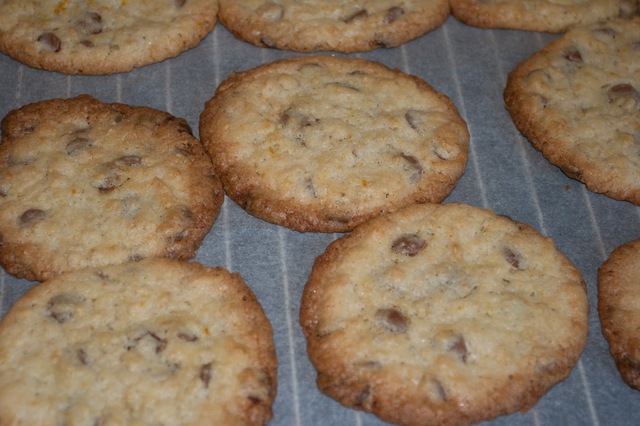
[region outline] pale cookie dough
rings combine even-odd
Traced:
[[[0,50],[17,60],[33,67],[70,74],[107,74],[121,72],[176,56],[186,50],[196,46],[214,28],[219,3],[214,0],[107,0],[82,1],[78,0],[44,1],[0,0]]]
[[[615,249],[598,270],[598,310],[603,333],[609,344],[611,354],[624,381],[632,388],[640,390],[640,240],[633,240]]]
[[[510,74],[504,95],[506,106],[516,126],[545,157],[569,176],[585,183],[590,190],[640,205],[640,16],[630,20],[613,20],[589,26],[575,28],[522,63]]]
[[[466,125],[451,101],[418,78],[370,61],[326,56],[306,56],[270,63],[248,71],[233,74],[219,86],[215,95],[206,105],[200,120],[200,135],[228,196],[256,217],[300,231],[345,232],[368,219],[416,202],[440,202],[451,192],[466,167],[469,135]]]
[[[347,0],[276,0],[272,1],[258,0],[220,0],[219,20],[238,38],[258,46],[305,52],[328,50],[348,53],[366,51],[381,47],[394,47],[420,36],[442,25],[449,15],[449,0],[410,0],[406,1],[386,0],[351,1]]]
[[[469,25],[485,28],[499,28],[547,32],[556,33],[564,32],[574,26],[589,24],[607,19],[621,17],[630,17],[638,12],[636,0],[451,0],[451,12],[456,18]]]
[[[411,206],[361,225],[350,234],[335,241],[317,258],[302,297],[300,321],[308,343],[308,354],[318,372],[317,383],[320,389],[347,407],[371,412],[384,420],[405,425],[459,425],[473,423],[531,408],[543,394],[570,374],[585,347],[588,325],[588,301],[582,276],[568,259],[556,249],[552,240],[541,236],[530,226],[464,204],[423,204]]]
[[[241,426],[266,424],[273,414],[271,408],[276,392],[276,359],[271,327],[258,301],[239,275],[231,274],[221,268],[205,268],[198,264],[166,259],[146,259],[141,261],[100,268],[91,268],[66,274],[36,286],[18,300],[0,323],[0,425],[200,425]]]
[[[184,120],[151,108],[103,103],[86,95],[70,99],[54,99],[31,104],[10,112],[2,122],[2,141],[0,148],[0,265],[9,273],[32,280],[44,280],[67,270],[118,263],[156,256],[184,259],[192,258],[217,217],[223,201],[223,191],[207,154]]]

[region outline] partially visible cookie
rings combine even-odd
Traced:
[[[457,18],[468,25],[486,28],[500,28],[558,33],[566,31],[574,26],[590,24],[607,19],[621,17],[630,17],[637,13],[636,0],[568,0],[564,1],[544,0],[451,0],[451,13]]]
[[[350,234],[335,241],[317,258],[303,294],[300,319],[307,342],[308,354],[318,373],[317,384],[320,389],[347,407],[371,412],[384,420],[406,425],[456,425],[472,423],[531,408],[545,392],[569,375],[582,353],[587,337],[588,301],[583,280],[578,270],[556,249],[552,240],[542,236],[529,226],[464,204],[424,204],[411,206],[361,225]]]
[[[442,25],[449,15],[449,2],[445,0],[411,0],[399,2],[395,0],[357,1],[333,0],[298,1],[292,0],[220,0],[219,21],[238,38],[258,46],[303,52],[310,52],[326,50],[346,53],[367,51],[381,47],[394,47],[418,37]]]
[[[258,301],[239,275],[229,273],[221,268],[205,268],[198,264],[158,258],[67,273],[34,287],[14,304],[0,324],[0,417],[2,424],[47,425],[160,425],[264,425],[271,418],[276,389],[276,360],[271,327]]]
[[[70,99],[54,99],[27,105],[8,114],[2,122],[2,140],[0,150],[0,265],[15,276],[42,281],[66,270],[117,263],[156,256],[184,259],[191,258],[216,219],[223,201],[223,191],[207,154],[184,120],[151,108],[104,103],[86,95]]]
[[[630,20],[613,20],[589,26],[575,28],[523,62],[510,74],[504,95],[506,106],[517,128],[550,162],[559,167],[569,176],[585,183],[590,190],[608,195],[613,198],[640,205],[640,16]]]
[[[116,1],[98,0],[90,2],[82,1],[39,1],[0,0],[0,51],[30,66],[70,74],[107,74],[121,72],[176,56],[180,53],[197,45],[215,27],[218,2],[214,0],[159,0]]]
[[[598,270],[598,311],[603,333],[609,344],[610,352],[623,379],[630,387],[640,390],[640,244],[640,240],[633,240],[615,249]]]
[[[469,136],[466,125],[451,101],[418,78],[370,61],[326,56],[309,56],[283,60],[232,75],[219,86],[215,95],[206,105],[200,120],[200,135],[228,196],[250,213],[262,219],[300,231],[345,232],[368,219],[416,202],[440,202],[449,194],[466,168]]]

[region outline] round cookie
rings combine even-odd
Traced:
[[[532,407],[545,392],[569,375],[584,349],[587,336],[588,301],[582,276],[566,257],[557,251],[551,239],[543,237],[529,226],[464,204],[418,204],[361,225],[350,234],[335,241],[317,258],[302,297],[300,320],[307,342],[308,354],[318,373],[317,384],[320,389],[347,407],[368,411],[387,421],[407,425],[453,425],[473,423]]]
[[[0,324],[0,416],[3,424],[53,425],[131,425],[135,424],[206,425],[264,425],[271,418],[276,389],[276,358],[271,327],[258,301],[239,275],[229,273],[221,268],[205,268],[199,264],[157,258],[67,273],[34,287],[15,303]]]
[[[0,50],[17,60],[33,67],[70,74],[106,74],[129,71],[134,68],[171,58],[186,50],[196,46],[215,27],[218,2],[214,0],[152,0],[122,1],[98,0],[90,2],[82,1],[42,1],[0,0]]]
[[[623,380],[632,388],[640,390],[640,335],[638,331],[640,327],[640,240],[633,240],[615,249],[598,270],[598,311],[603,333],[609,344],[610,351]]]
[[[327,50],[347,53],[367,51],[381,47],[394,47],[418,37],[442,25],[449,15],[449,3],[445,0],[411,0],[400,2],[393,0],[357,1],[335,0],[311,0],[302,2],[294,0],[221,0],[218,18],[223,25],[238,38],[258,46],[303,52]]]
[[[64,271],[91,266],[98,266],[157,256],[184,259],[191,258],[216,219],[223,201],[223,191],[206,152],[184,120],[151,108],[103,103],[87,95],[70,99],[54,99],[31,104],[10,112],[2,122],[2,141],[0,151],[0,265],[13,275],[33,280],[44,280]]]
[[[507,109],[519,131],[553,164],[559,167],[569,176],[585,183],[590,190],[618,199],[640,204],[640,47],[640,16],[630,20],[613,20],[590,26],[575,28],[523,62],[510,74],[504,94]]]
[[[451,13],[459,20],[469,25],[485,28],[500,28],[558,33],[566,31],[574,26],[579,25],[591,24],[605,19],[632,16],[637,12],[637,6],[635,0],[566,0],[562,1],[552,0],[451,0]]]
[[[466,167],[469,136],[466,125],[451,101],[418,78],[370,61],[326,56],[309,56],[283,60],[232,75],[219,86],[215,95],[206,105],[200,120],[200,135],[228,196],[250,213],[262,219],[300,231],[343,232],[370,218],[416,202],[440,202],[450,193]]]

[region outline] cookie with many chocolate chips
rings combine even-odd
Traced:
[[[271,327],[257,299],[239,275],[229,273],[221,268],[204,268],[200,264],[156,258],[67,273],[34,287],[14,304],[0,324],[0,423],[8,425],[194,425],[265,425],[272,416],[272,405],[276,392],[276,359]]]
[[[15,276],[42,281],[66,270],[117,263],[156,256],[184,259],[191,258],[216,219],[223,201],[223,191],[207,154],[184,120],[151,108],[104,103],[86,95],[70,99],[54,99],[31,104],[10,112],[2,122],[2,140],[0,150],[0,265]]]
[[[324,56],[311,56],[283,60],[232,75],[218,87],[216,94],[206,105],[200,120],[200,135],[228,196],[250,213],[262,219],[300,231],[343,232],[370,218],[416,202],[440,202],[449,194],[465,170],[469,136],[466,125],[451,101],[418,78],[370,61]]]
[[[308,354],[317,371],[317,384],[320,389],[347,407],[371,412],[384,420],[406,425],[456,425],[472,423],[531,408],[544,393],[569,375],[584,349],[587,337],[588,301],[582,276],[568,259],[556,249],[552,240],[543,237],[531,227],[491,212],[462,204],[418,204],[367,222],[333,243],[316,260],[302,297],[300,319],[307,342]]]
[[[618,199],[640,204],[640,16],[630,20],[613,20],[588,26],[575,28],[523,62],[510,74],[504,95],[506,107],[519,131],[553,164],[559,167],[569,176],[585,183],[590,190]]]
[[[381,47],[394,47],[420,36],[442,25],[449,15],[449,3],[445,0],[411,0],[407,1],[385,0],[366,1],[324,0],[307,1],[283,0],[268,1],[262,0],[220,0],[219,20],[238,38],[258,46],[305,52],[328,50],[348,53],[360,51],[367,51]]]
[[[603,333],[609,344],[610,351],[622,378],[632,388],[640,390],[640,270],[640,240],[633,240],[616,248],[598,270],[598,311]]]
[[[81,1],[40,1],[0,0],[0,51],[30,66],[70,74],[107,74],[121,72],[176,56],[186,50],[196,46],[214,27],[219,3],[214,0],[159,0],[115,1],[111,0]]]
[[[547,32],[554,33],[564,32],[576,25],[592,24],[601,20],[620,17],[630,17],[637,13],[636,0],[568,0],[564,1],[548,0],[451,0],[451,13],[457,18],[468,25],[486,28],[499,28]]]

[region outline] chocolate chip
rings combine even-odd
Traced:
[[[200,369],[199,376],[200,380],[202,381],[205,388],[208,388],[209,386],[210,381],[212,377],[212,363],[206,363],[208,364],[203,364]]]
[[[619,16],[622,18],[631,18],[635,15],[640,14],[640,6],[636,2],[630,1],[632,2],[621,2],[619,9]]]
[[[21,214],[19,219],[21,223],[25,225],[29,225],[37,221],[44,219],[46,216],[46,212],[40,209],[32,208],[25,211]]]
[[[386,24],[390,24],[392,23],[401,16],[404,15],[405,11],[400,7],[395,6],[388,9],[385,15],[384,19],[384,23]]]
[[[167,344],[167,340],[161,338],[156,334],[152,332],[149,332],[148,335],[153,338],[156,343],[156,347],[155,351],[157,354],[160,353],[166,348]]]
[[[82,365],[89,365],[89,358],[85,350],[81,348],[76,351],[77,356],[79,360]]]
[[[273,48],[276,46],[274,41],[267,35],[261,35],[259,42],[262,47]]]
[[[121,186],[125,183],[126,179],[124,179],[120,172],[115,170],[111,170],[108,174],[97,182],[94,186],[98,189],[100,193],[108,193]]]
[[[398,254],[412,257],[416,255],[425,247],[426,241],[422,238],[415,234],[404,234],[398,238],[392,243],[391,248],[392,252]]]
[[[603,35],[607,36],[611,38],[616,38],[618,32],[612,28],[608,27],[600,27],[602,28],[597,28],[591,31],[595,34]]]
[[[251,403],[255,405],[256,405],[263,401],[257,396],[249,395],[247,397]]]
[[[291,107],[290,108],[286,110],[281,113],[278,119],[278,121],[283,127],[286,126],[290,119],[289,110]]]
[[[186,2],[186,0],[175,0],[175,6],[179,8],[184,6],[184,5]]]
[[[449,346],[448,350],[456,354],[463,363],[466,363],[468,354],[468,351],[464,337],[460,335],[456,335],[454,339]]]
[[[438,398],[443,401],[447,401],[448,397],[443,385],[442,384],[438,379],[433,379],[432,378],[431,383]]]
[[[630,99],[634,100],[639,107],[640,105],[640,94],[637,89],[630,84],[626,83],[620,83],[622,84],[617,84],[609,88],[607,92],[608,98],[610,102],[615,102],[622,98]]]
[[[114,161],[116,165],[123,168],[125,167],[129,167],[138,166],[142,165],[142,161],[141,157],[134,155],[126,155],[128,156],[123,156],[118,158]]]
[[[176,243],[184,240],[189,234],[189,230],[187,229],[183,229],[174,235],[171,239],[172,242]]]
[[[99,34],[103,31],[102,22],[102,17],[99,13],[93,12],[86,12],[85,16],[76,23],[82,29],[85,34]]]
[[[131,350],[137,347],[137,346],[140,341],[148,336],[154,341],[155,347],[155,353],[158,354],[162,352],[166,348],[167,344],[167,340],[162,338],[155,333],[147,330],[138,336],[132,339],[125,349]]]
[[[423,169],[419,161],[415,156],[409,155],[403,153],[399,155],[405,160],[405,161],[408,166],[408,169],[411,173],[410,179],[414,184],[418,181],[423,172]]]
[[[88,40],[82,40],[81,39],[80,44],[88,48],[92,48],[94,47],[94,43],[92,41]]]
[[[356,92],[360,92],[362,91],[358,88],[350,84],[343,82],[330,82],[325,85],[326,87],[335,86],[348,89],[353,91]]]
[[[371,387],[367,384],[356,396],[353,403],[354,407],[363,407],[367,401],[371,399]]]
[[[380,47],[385,48],[390,47],[390,45],[388,41],[384,39],[379,38],[377,38],[372,41],[372,42],[368,43],[373,47]]]
[[[273,2],[266,2],[256,10],[256,14],[262,18],[274,22],[280,21],[284,14],[284,6],[280,5]]]
[[[190,333],[184,332],[179,332],[177,335],[178,338],[186,342],[194,342],[198,340],[198,336],[195,335]]]
[[[35,130],[36,126],[32,124],[28,124],[30,125],[25,125],[21,126],[19,130],[16,135],[16,136],[20,137],[33,133]]]
[[[73,157],[77,156],[79,153],[87,149],[92,146],[92,142],[89,138],[80,136],[76,136],[70,141],[69,141],[65,147],[65,150],[67,154]]]
[[[399,334],[406,332],[408,325],[408,320],[401,312],[394,308],[386,308],[384,309],[380,309],[376,312],[375,317],[379,325],[388,331],[392,333]]]
[[[368,17],[368,13],[366,9],[362,9],[350,15],[343,19],[343,22],[347,23],[351,23],[358,20],[364,19]]]
[[[55,34],[48,32],[44,32],[38,36],[37,41],[45,44],[48,48],[54,52],[59,52],[61,48],[61,41]]]
[[[309,71],[321,71],[325,68],[323,66],[315,62],[305,62],[297,68],[297,71],[303,73]]]
[[[410,110],[405,113],[405,119],[411,128],[416,131],[419,132],[419,128],[417,124],[417,119],[415,115],[415,111],[411,110]]]
[[[569,61],[571,62],[578,63],[582,63],[583,59],[580,52],[575,48],[571,48],[569,49],[563,53],[563,57]]]
[[[504,248],[503,253],[504,257],[509,264],[514,268],[518,270],[522,270],[521,267],[521,257],[520,255],[509,248]]]
[[[61,324],[70,321],[74,316],[74,309],[83,303],[83,298],[77,294],[69,293],[61,293],[49,299],[46,308],[49,316],[57,322]]]
[[[305,187],[313,197],[313,198],[317,198],[317,193],[313,183],[313,179],[309,178],[305,180]]]

